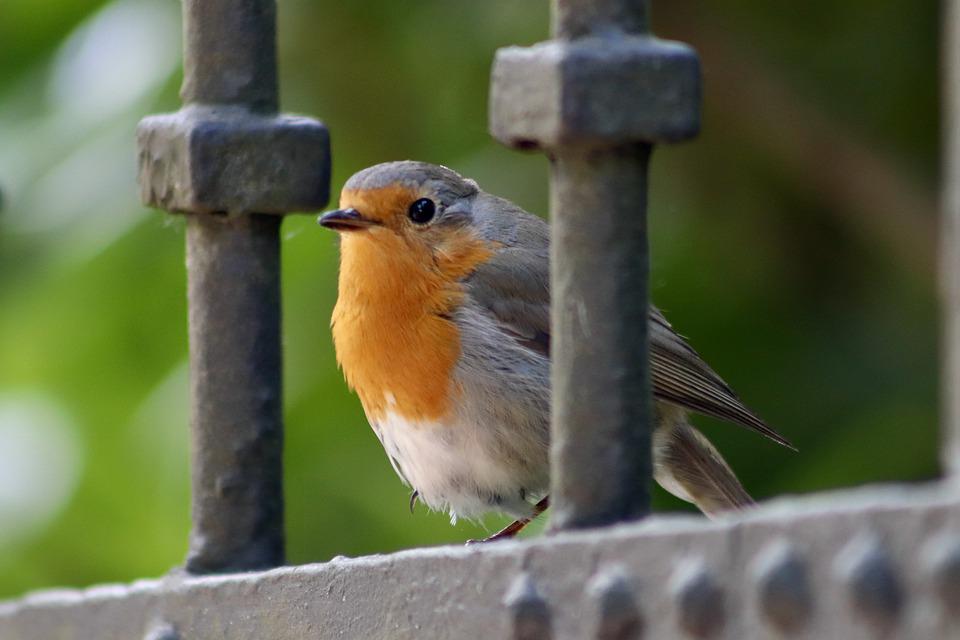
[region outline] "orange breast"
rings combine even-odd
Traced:
[[[485,243],[463,232],[446,244],[439,254],[427,246],[386,228],[376,227],[367,231],[346,233],[342,235],[338,299],[332,318],[333,335],[338,359],[348,383],[358,394],[369,418],[378,419],[392,411],[412,421],[435,421],[447,415],[459,391],[453,386],[452,375],[460,350],[459,330],[449,316],[465,296],[458,281],[491,254]]]

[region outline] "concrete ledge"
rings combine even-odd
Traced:
[[[381,638],[723,638],[733,640],[782,637],[863,639],[870,638],[943,638],[960,636],[960,611],[949,606],[960,585],[960,497],[946,487],[906,488],[894,487],[776,501],[740,517],[711,523],[692,517],[664,517],[602,530],[567,533],[525,542],[510,542],[481,547],[441,547],[250,573],[198,578],[171,575],[159,580],[30,594],[20,600],[0,603],[0,635],[4,640],[63,639],[195,638],[270,639]]]

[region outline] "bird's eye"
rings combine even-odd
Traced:
[[[425,224],[432,220],[435,214],[435,205],[433,201],[427,198],[420,198],[412,203],[408,210],[408,216],[414,223],[421,224]]]

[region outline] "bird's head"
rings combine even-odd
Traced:
[[[317,221],[323,226],[341,233],[346,243],[358,239],[389,244],[401,238],[408,247],[434,252],[448,249],[451,242],[465,238],[472,224],[471,205],[479,190],[477,184],[444,167],[416,161],[401,161],[379,164],[358,172],[347,181],[342,190],[339,209],[325,213]]]
[[[495,245],[479,235],[471,210],[480,191],[475,183],[444,167],[419,162],[405,161],[375,165],[352,176],[341,191],[340,208],[320,216],[318,223],[341,234],[339,294],[332,321],[337,354],[350,386],[358,392],[369,416],[384,416],[389,410],[417,420],[437,419],[450,409],[450,379],[460,351],[459,332],[451,316],[469,295],[461,282],[494,254]]]

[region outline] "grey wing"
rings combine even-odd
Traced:
[[[792,449],[793,445],[770,427],[742,403],[735,393],[671,327],[659,310],[651,305],[649,314],[650,348],[653,394],[656,399],[674,404],[692,411],[731,422],[754,430],[776,442]],[[531,265],[517,268],[528,256],[518,256],[518,250],[505,249],[478,269],[468,282],[473,298],[492,313],[507,333],[512,335],[523,345],[549,358],[550,343],[548,274],[539,272]]]
[[[465,282],[470,296],[478,303],[492,313],[503,329],[532,351],[548,358],[550,345],[549,245],[549,229],[544,221],[499,198],[485,196],[485,202],[478,202],[477,221],[485,236],[499,246],[495,254],[477,268]]]
[[[467,281],[468,289],[472,298],[493,314],[505,332],[513,336],[520,344],[545,357],[549,357],[550,333],[549,273],[538,268],[536,256],[521,249],[505,248],[498,252],[492,259],[481,265]]]
[[[673,329],[661,312],[651,304],[649,316],[650,336],[650,355],[654,392],[656,398],[702,414],[728,421],[754,430],[788,448],[795,449],[789,441],[771,428],[742,403],[734,392]]]
[[[478,202],[477,220],[486,237],[501,243],[501,247],[491,259],[480,266],[465,282],[473,299],[491,312],[505,330],[525,346],[545,356],[550,356],[549,230],[545,222],[501,199],[485,196],[485,202]],[[656,399],[674,404],[689,410],[721,419],[752,429],[789,448],[794,448],[786,439],[773,430],[743,404],[732,390],[673,329],[659,310],[651,304],[649,314],[650,350],[653,393]]]

